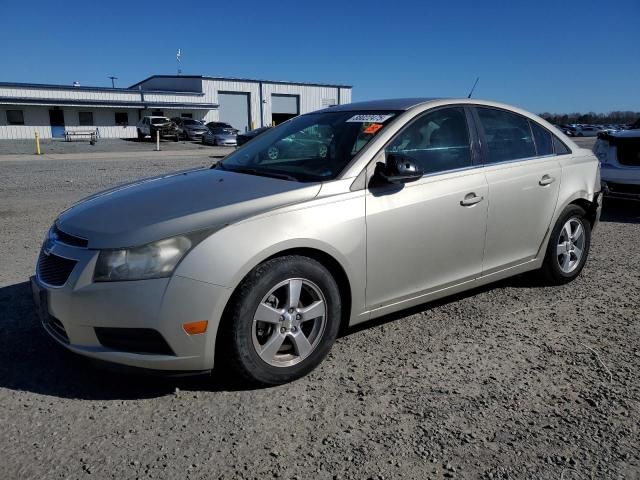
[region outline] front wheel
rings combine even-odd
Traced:
[[[288,256],[272,259],[260,265],[247,275],[233,296],[221,327],[218,358],[229,363],[228,368],[250,383],[260,385],[275,385],[285,383],[301,377],[312,371],[328,354],[338,333],[341,315],[341,301],[338,287],[330,272],[316,260],[300,256]]]
[[[590,248],[591,234],[591,225],[586,216],[585,210],[577,205],[570,205],[564,211],[558,220],[551,234],[541,272],[544,280],[548,283],[556,285],[567,283],[575,279],[581,272],[586,262]]]

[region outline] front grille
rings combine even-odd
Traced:
[[[629,194],[640,195],[640,185],[627,184],[623,184],[607,182],[607,186],[611,193],[622,193]]]
[[[50,315],[43,321],[55,335],[62,340],[67,343],[69,342],[68,336],[66,331],[62,323],[56,318]]]
[[[46,284],[53,286],[64,286],[77,262],[52,254],[47,255],[43,252],[41,252],[38,262],[37,270],[39,279]]]
[[[56,238],[62,243],[72,246],[84,248],[88,247],[88,240],[64,232],[54,225],[53,229],[53,233]]]
[[[139,328],[116,328],[96,327],[94,330],[101,345],[108,348],[124,352],[143,354],[175,355],[166,341],[159,332],[153,329]]]

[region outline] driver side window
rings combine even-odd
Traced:
[[[423,169],[424,175],[472,166],[470,140],[465,113],[462,107],[441,108],[424,114],[397,135],[385,149],[385,154],[400,154],[411,158]]]

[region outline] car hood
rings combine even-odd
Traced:
[[[203,229],[220,227],[283,206],[299,203],[314,198],[320,190],[320,184],[308,184],[213,169],[196,169],[141,180],[107,190],[86,198],[62,213],[56,221],[57,226],[64,232],[86,238],[89,248],[118,248],[142,245],[156,240]]]

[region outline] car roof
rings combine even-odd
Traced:
[[[422,98],[404,98],[390,99],[374,100],[338,105],[320,111],[349,111],[372,110],[407,110],[418,105],[443,99],[441,98],[431,98],[426,97]]]

